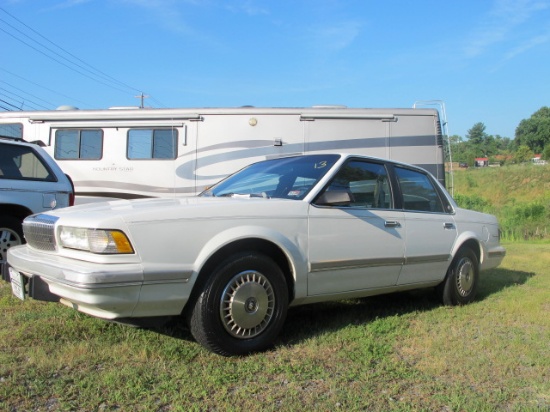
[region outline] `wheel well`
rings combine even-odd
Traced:
[[[479,264],[481,260],[481,252],[479,243],[474,239],[468,239],[463,243],[457,251],[464,249],[468,249],[472,250],[474,254],[475,254]]]
[[[294,294],[294,280],[292,274],[292,269],[289,260],[281,249],[276,245],[263,239],[254,238],[239,240],[224,246],[208,259],[208,260],[202,268],[194,285],[189,301],[196,299],[209,275],[216,267],[222,261],[232,255],[240,252],[249,251],[262,253],[271,258],[281,269],[285,277],[288,290],[289,302],[293,300]],[[185,307],[190,307],[189,302]]]
[[[23,206],[11,204],[2,204],[2,215],[12,216],[22,221],[23,219],[32,214],[32,211]]]

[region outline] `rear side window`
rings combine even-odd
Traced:
[[[0,137],[10,138],[15,139],[22,139],[23,137],[23,128],[22,124],[18,123],[10,123],[6,124],[0,124]]]
[[[89,160],[97,160],[102,158],[103,138],[102,130],[96,129],[68,129],[66,130],[60,130],[56,131],[54,157],[59,160],[74,160],[78,159]]]
[[[444,209],[443,204],[437,190],[428,176],[417,171],[399,167],[395,167],[395,171],[397,176],[403,197],[402,201],[405,210],[414,211],[443,213]]]
[[[128,133],[128,138],[127,155],[128,159],[175,159],[177,156],[177,130],[171,129],[131,129]]]
[[[30,180],[49,181],[57,181],[54,175],[39,155],[30,147],[22,146],[0,144],[0,179]]]

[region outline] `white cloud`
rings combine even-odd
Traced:
[[[529,39],[523,42],[506,53],[504,59],[509,60],[514,58],[519,55],[524,53],[533,48],[540,45],[550,42],[550,33],[545,35],[540,35]]]
[[[314,27],[310,29],[312,40],[319,48],[333,52],[342,50],[350,46],[361,32],[362,24],[355,21],[342,21],[337,24]]]
[[[76,7],[90,2],[94,0],[66,0],[64,1],[59,3],[52,7],[54,9],[63,9],[75,7]]]
[[[229,10],[233,12],[243,12],[248,15],[253,16],[262,15],[266,15],[270,14],[268,8],[261,6],[259,1],[255,0],[245,0],[241,1],[234,1],[228,2],[225,7]]]
[[[535,14],[549,8],[550,5],[548,0],[496,0],[491,10],[480,23],[479,27],[474,30],[469,37],[469,42],[464,48],[464,55],[468,58],[474,58],[483,54],[495,45],[508,41],[515,31],[522,25],[530,21]]]

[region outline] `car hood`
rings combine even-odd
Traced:
[[[133,200],[121,200],[86,204],[49,212],[47,214],[56,216],[62,219],[64,224],[84,225],[94,227],[105,226],[111,219],[120,219],[128,223],[132,223],[186,219],[210,219],[254,217],[277,217],[301,215],[306,213],[309,204],[303,201],[283,199],[241,198],[187,197],[175,199],[161,198]]]

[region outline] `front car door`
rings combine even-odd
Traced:
[[[393,209],[394,202],[390,182],[385,164],[370,160],[350,159],[340,170],[331,182],[310,206],[309,221],[309,255],[308,296],[341,293],[394,286],[397,281],[404,259],[404,245],[405,233],[403,212]]]

